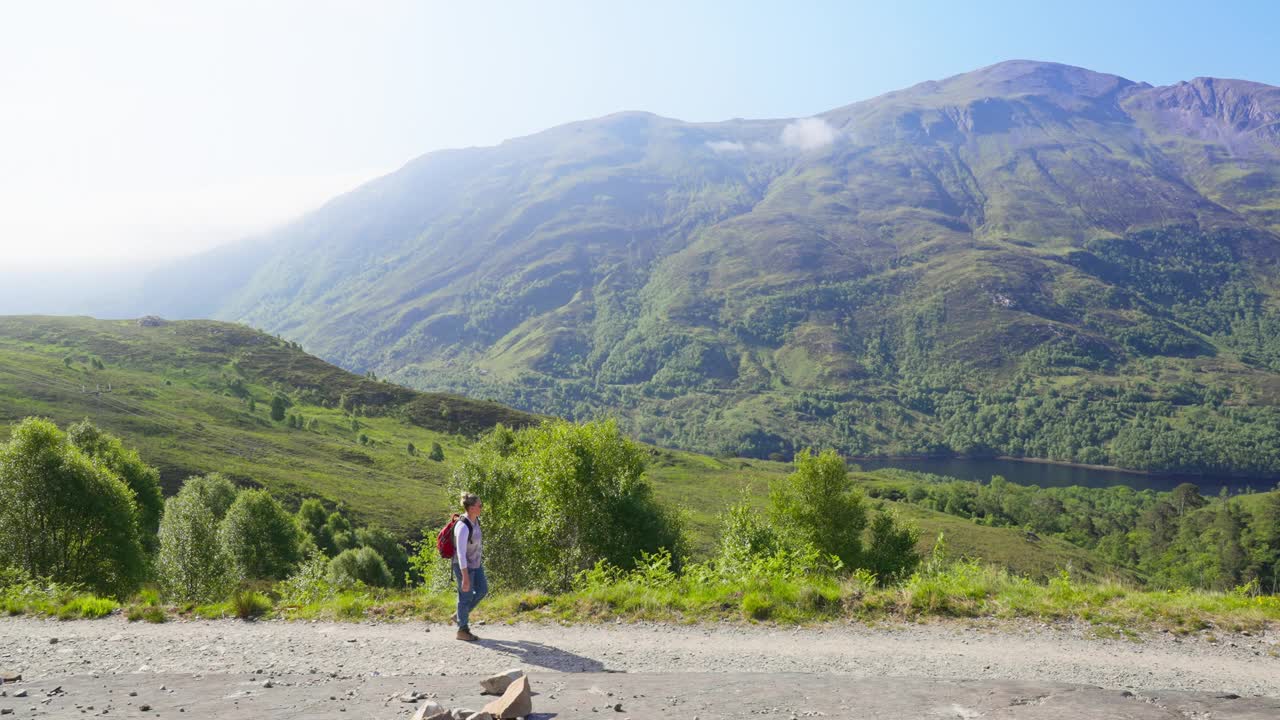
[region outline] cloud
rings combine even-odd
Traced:
[[[738,153],[743,152],[747,149],[741,142],[731,141],[707,141],[707,146],[716,153]]]
[[[794,120],[783,128],[780,139],[784,146],[805,151],[820,149],[833,143],[838,138],[839,132],[823,119],[814,117]]]

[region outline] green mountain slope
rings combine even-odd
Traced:
[[[235,269],[205,310],[277,332],[343,367],[376,372],[421,389],[459,391],[533,411],[580,418],[609,413],[647,442],[721,453],[780,458],[806,444],[835,446],[850,454],[1006,454],[1163,470],[1280,473],[1280,320],[1277,265],[1280,243],[1280,88],[1206,77],[1162,88],[1065,65],[1013,61],[861,102],[810,119],[689,123],[633,112],[568,125],[492,147],[433,153],[328,204],[253,247],[253,261],[235,262],[245,248],[223,251],[217,261]]]
[[[306,354],[289,343],[242,326],[219,322],[187,321],[145,326],[133,321],[103,321],[86,318],[0,317],[0,434],[7,436],[7,427],[26,416],[41,415],[65,424],[87,417],[139,449],[146,461],[160,469],[166,492],[172,492],[189,475],[220,471],[241,483],[259,485],[284,498],[320,497],[331,504],[344,503],[358,516],[408,534],[449,505],[443,494],[452,459],[469,444],[468,437],[500,422],[517,427],[534,421],[534,417],[494,404],[450,395],[417,393],[401,387],[353,375]],[[294,428],[270,418],[272,398],[279,393],[291,399],[287,414],[301,416],[312,427]],[[425,457],[435,441],[443,445],[446,461],[440,464]],[[416,457],[408,456],[409,442],[422,450]],[[342,404],[355,411],[356,430]]]
[[[490,403],[448,395],[421,393],[346,372],[304,353],[292,344],[232,323],[186,320],[155,325],[84,318],[0,316],[0,438],[7,438],[9,426],[30,414],[49,417],[64,425],[87,417],[138,449],[144,460],[160,469],[167,494],[189,475],[219,471],[246,485],[262,485],[294,507],[302,498],[319,497],[331,505],[341,504],[361,523],[378,522],[407,537],[440,520],[451,503],[444,490],[450,475],[476,434],[499,422],[518,427],[536,418]],[[651,447],[648,474],[661,500],[682,510],[693,547],[705,554],[716,544],[720,512],[744,496],[761,503],[770,478],[792,471],[788,464],[746,459],[721,459]],[[955,553],[974,555],[1037,576],[1047,576],[1068,565],[1091,576],[1122,575],[1088,553],[1058,540],[1030,543],[1020,531],[985,527],[905,504],[900,510],[921,526],[923,546],[945,531]],[[306,419],[301,429],[270,418],[270,400],[278,393],[291,398],[287,413]],[[446,458],[438,463],[425,457],[433,442],[441,443]],[[352,414],[342,409],[344,398],[360,427],[351,429]],[[416,456],[407,454],[408,442],[420,449]]]

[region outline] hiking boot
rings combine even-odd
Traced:
[[[475,642],[479,640],[479,638],[470,632],[469,629],[459,629],[456,636],[457,640],[469,642]]]

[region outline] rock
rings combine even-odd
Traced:
[[[269,679],[262,682],[261,685],[262,688],[269,689],[274,687],[273,681]]]
[[[13,697],[18,698],[23,698],[28,696],[28,691],[25,689],[20,689],[13,694]]]
[[[481,680],[481,684],[484,694],[498,695],[501,696],[514,681],[525,676],[524,671],[518,668],[514,668]]]
[[[0,715],[8,715],[14,712],[13,708],[0,708]]]
[[[0,671],[0,684],[16,683],[22,680],[22,676],[20,673],[9,671]]]
[[[452,716],[448,710],[434,701],[427,700],[421,705],[413,717],[413,720],[452,720]]]
[[[423,698],[417,691],[411,691],[405,692],[399,696],[400,701],[406,703],[413,703]]]
[[[530,715],[532,711],[531,691],[527,677],[522,676],[512,682],[501,697],[489,703],[483,708],[483,712],[490,713],[494,718],[503,719],[512,719]]]
[[[464,708],[453,708],[450,713],[452,720],[465,720],[475,714],[476,714],[476,711]]]
[[[487,712],[480,711],[482,712],[477,712],[470,715],[464,720],[494,720],[493,715]]]
[[[60,640],[56,637],[52,637],[48,640],[49,644],[57,644]]]
[[[151,710],[151,706],[148,704],[142,704],[144,705],[140,705],[138,709],[142,712],[146,712]]]

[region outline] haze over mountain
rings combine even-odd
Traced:
[[[494,146],[430,153],[269,235],[170,266],[151,278],[138,312],[237,320],[283,335],[332,362],[425,389],[464,391],[536,411],[578,417],[612,413],[643,439],[690,448],[767,456],[813,442],[852,453],[999,453],[1160,469],[1275,472],[1279,461],[1258,452],[1276,439],[1280,352],[1276,259],[1280,256],[1280,87],[1204,77],[1162,88],[1062,64],[1010,61],[832,110],[813,118],[688,123],[644,113],[623,113],[562,126]],[[1171,448],[1189,428],[1224,440]]]

